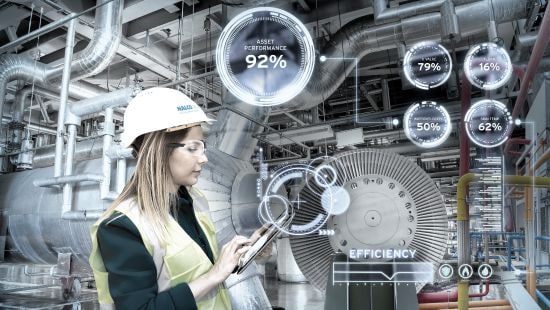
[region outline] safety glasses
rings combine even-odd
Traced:
[[[205,142],[202,140],[193,140],[195,141],[190,141],[186,143],[170,143],[169,142],[168,147],[177,148],[183,148],[184,151],[193,156],[200,157],[204,155],[206,150]]]

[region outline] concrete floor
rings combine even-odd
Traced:
[[[272,305],[285,308],[287,310],[320,310],[324,309],[324,296],[311,285],[307,283],[290,283],[279,281],[274,278],[266,278],[264,282],[264,287],[267,295]]]

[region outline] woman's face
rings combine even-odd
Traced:
[[[191,186],[197,183],[202,167],[208,160],[204,151],[204,145],[202,141],[204,139],[202,129],[200,126],[195,126],[190,128],[185,136],[176,142],[178,146],[174,148],[169,157],[169,167],[172,177],[174,183],[177,187],[182,186]]]

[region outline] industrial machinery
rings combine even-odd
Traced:
[[[292,222],[280,228],[272,255],[251,263],[242,273],[231,275],[225,283],[234,309],[457,309],[475,308],[526,309],[550,308],[550,209],[548,151],[550,120],[550,7],[547,0],[362,0],[344,1],[202,0],[198,1],[112,0],[85,1],[20,0],[0,2],[0,309],[99,308],[94,279],[88,261],[91,249],[90,227],[121,192],[135,167],[136,151],[119,145],[125,107],[137,93],[155,86],[175,88],[196,102],[215,122],[205,128],[207,163],[196,186],[206,195],[220,247],[236,235],[249,235],[258,227],[277,218],[276,212],[293,211]]]

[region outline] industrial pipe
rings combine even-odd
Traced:
[[[461,176],[457,185],[457,223],[458,247],[458,265],[469,264],[470,260],[470,256],[469,252],[470,248],[469,231],[469,209],[466,204],[466,198],[468,195],[468,184],[475,180],[475,175],[471,173],[466,173]],[[458,283],[458,303],[460,309],[467,309],[468,303],[469,279],[461,279]],[[461,174],[466,169],[468,169],[461,165],[460,170]],[[462,154],[461,156],[461,162],[462,164]]]
[[[122,28],[122,18],[123,0],[98,0],[93,37],[87,47],[80,53],[80,57],[73,62],[68,64],[73,74],[73,78],[77,77],[82,78],[97,73],[102,70],[108,65],[115,53],[121,38]],[[7,55],[0,55],[0,116],[2,116],[3,109],[5,101],[6,89],[7,84],[14,80],[23,80],[48,87],[51,84],[58,85],[58,81],[66,67],[67,55],[63,64],[56,65],[44,64],[29,57],[16,54],[9,54]],[[66,46],[66,54],[69,47],[69,43]],[[76,19],[71,19],[69,23],[74,22]],[[0,127],[0,136],[2,136],[1,125]],[[67,40],[72,36],[68,35]],[[71,48],[75,44],[70,44]]]
[[[388,0],[373,0],[373,7],[374,17],[377,23],[380,23],[392,20],[401,19],[421,14],[436,12],[439,12],[440,8],[447,0],[427,0],[419,2],[400,5],[390,8]],[[455,0],[450,3],[460,4],[464,4],[476,1],[478,0],[463,0],[461,1]]]
[[[32,183],[36,186],[41,187],[47,187],[51,186],[64,184],[69,183],[89,182],[93,182],[98,183],[102,181],[102,176],[94,174],[82,174],[80,175],[76,175],[57,177],[46,179],[40,180],[36,180]]]
[[[108,155],[108,151],[111,146],[113,140],[115,128],[113,121],[113,109],[108,107],[105,111],[105,117],[103,135],[103,163],[102,168],[103,180],[100,186],[100,191],[101,199],[105,199],[108,195],[110,190],[111,176],[112,160]]]
[[[131,99],[141,91],[141,87],[128,87],[108,93],[104,95],[98,96],[92,98],[86,99],[73,103],[70,108],[70,113],[77,117],[81,117],[87,115],[101,112],[109,108],[125,107]]]
[[[54,171],[54,177],[58,177],[62,175],[62,159],[64,143],[64,138],[65,132],[64,128],[68,95],[68,90],[70,81],[71,69],[71,65],[73,53],[75,34],[75,20],[71,19],[69,23],[65,51],[64,66],[61,85],[62,85],[60,99],[60,108],[59,108],[57,125],[56,144]]]
[[[472,307],[468,309],[472,310],[513,310],[515,309],[511,306],[510,305],[506,306],[488,306]],[[440,310],[460,310],[462,309],[454,308],[447,308],[443,309]]]
[[[64,176],[71,176],[73,173],[73,162],[75,153],[76,137],[76,129],[77,129],[75,124],[68,124],[68,135],[66,153],[65,171]],[[63,187],[63,191],[62,202],[63,200],[62,214],[72,211],[73,189],[73,184],[69,183],[65,183]]]
[[[419,304],[419,310],[436,310],[448,308],[454,308],[458,307],[458,302],[442,302],[440,303],[429,303]],[[482,301],[471,301],[467,303],[467,306],[478,307],[503,306],[508,306],[510,305],[508,300],[484,300]]]
[[[468,220],[468,206],[466,202],[466,199],[468,195],[468,185],[472,182],[479,180],[481,176],[480,174],[467,173],[460,178],[457,187],[457,213],[458,241],[459,245],[458,250],[459,265],[464,263],[469,257],[469,227],[464,225]],[[540,177],[518,176],[505,176],[503,179],[507,184],[511,184],[523,186],[539,186],[550,187],[550,178]],[[460,309],[467,309],[468,291],[469,286],[467,280],[458,282],[458,303]]]
[[[521,84],[519,93],[516,99],[512,113],[512,118],[514,119],[518,117],[526,101],[529,88],[534,77],[538,69],[539,64],[545,52],[546,47],[550,41],[550,6],[547,6],[543,19],[541,23],[535,44],[531,53],[531,57],[528,63],[524,78]]]
[[[396,47],[397,42],[413,43],[418,41],[418,39],[440,41],[441,15],[437,13],[431,13],[412,17],[396,22],[379,25],[373,25],[367,18],[359,18],[345,25],[334,35],[332,40],[327,44],[328,48],[320,53],[328,58],[338,58],[333,60],[322,62],[316,62],[313,74],[316,78],[310,80],[305,89],[289,103],[279,106],[283,109],[293,109],[306,110],[312,108],[331,96],[349,74],[353,73],[354,67],[343,59],[352,58],[361,59],[368,54],[378,51]],[[459,27],[463,37],[483,32],[489,20],[490,6],[494,7],[494,20],[498,23],[524,18],[527,14],[528,0],[502,0],[497,2],[481,1],[455,6],[455,12],[458,17]],[[442,1],[429,1],[438,3],[438,11]],[[462,3],[470,1],[453,1]]]
[[[537,289],[536,290],[536,294],[539,299],[539,300],[543,302],[547,308],[550,308],[550,299],[548,299],[542,292]]]
[[[444,301],[450,302],[454,302],[458,300],[458,290],[454,290],[450,291],[430,292],[425,293],[421,293],[417,294],[417,298],[419,303],[427,303],[446,302]],[[484,291],[480,293],[469,293],[468,297],[470,298],[479,297],[483,297],[488,295],[490,291],[490,281],[486,281]]]

